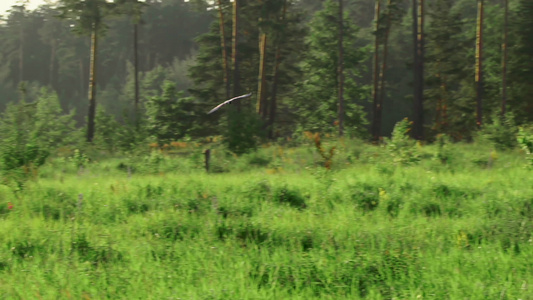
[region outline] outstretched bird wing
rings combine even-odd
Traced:
[[[235,97],[225,101],[215,107],[206,114],[210,114],[216,111],[222,107],[223,106],[232,102],[233,101],[238,99],[250,97],[252,94],[253,93],[248,93],[250,94],[247,94]]]

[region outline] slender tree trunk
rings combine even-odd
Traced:
[[[97,29],[95,24],[93,24],[93,30],[91,34],[91,49],[90,68],[89,91],[89,98],[88,121],[87,138],[87,142],[92,143],[94,137],[95,131],[95,124],[96,102],[96,74],[97,66],[96,68],[97,58],[97,41],[98,43]]]
[[[343,38],[344,34],[343,17],[343,0],[339,0],[339,6],[338,17],[339,27],[338,50],[339,54],[338,63],[338,80],[339,84],[338,95],[338,116],[339,136],[343,136],[344,132],[344,113],[345,115],[344,106],[344,55]]]
[[[413,19],[415,39],[415,64],[414,69],[415,81],[414,88],[415,86],[414,97],[414,119],[413,134],[415,139],[421,140],[424,138],[424,134],[423,97],[423,93],[424,87],[423,83],[424,75],[424,32],[423,28],[424,22],[424,0],[419,0],[417,6],[417,1],[413,0]]]
[[[418,92],[419,88],[418,87],[419,82],[418,77],[418,63],[419,59],[418,46],[418,4],[417,0],[412,0],[412,10],[413,40],[413,86],[414,112],[415,116],[414,119],[416,118],[417,106],[418,98],[417,100]]]
[[[258,96],[257,105],[256,110],[257,108],[257,113],[261,116],[262,120],[266,120],[267,113],[266,100],[266,72],[265,74],[266,68],[266,61],[267,37],[266,33],[262,32],[260,38],[259,44],[260,54],[260,59],[258,85]]]
[[[418,65],[419,73],[419,98],[420,96],[419,105],[419,112],[420,110],[419,118],[420,118],[419,122],[420,126],[419,128],[420,132],[419,137],[420,140],[424,139],[424,106],[423,108],[424,100],[424,82],[425,60],[425,34],[424,30],[425,18],[425,0],[419,0],[419,22],[418,26],[419,32],[418,37],[419,43],[419,67]]]
[[[502,54],[502,98],[501,113],[504,117],[506,113],[507,99],[507,72],[508,50],[508,18],[509,0],[504,0],[504,31],[503,35]]]
[[[134,65],[133,63],[134,71],[134,108],[135,124],[138,125],[139,123],[139,83],[138,72],[139,74],[138,65],[138,23],[134,23],[133,30],[133,59]]]
[[[385,92],[384,85],[385,87],[385,75],[387,67],[388,49],[388,41],[390,33],[391,23],[391,11],[392,1],[388,0],[387,5],[387,18],[386,29],[384,37],[383,46],[383,53],[381,69],[379,76],[379,92],[378,90],[379,100],[376,109],[375,114],[376,112],[375,122],[377,137],[375,135],[374,138],[377,141],[381,135],[382,115]]]
[[[375,36],[374,47],[373,82],[373,88],[372,92],[373,104],[373,111],[372,132],[373,140],[378,141],[380,135],[378,121],[378,113],[379,99],[378,95],[379,89],[379,32],[379,22],[380,14],[381,0],[376,0],[375,7]]]
[[[482,101],[483,93],[483,68],[482,64],[483,58],[483,20],[484,0],[478,0],[477,30],[476,35],[476,52],[475,56],[476,60],[476,73],[475,77],[476,89],[476,98],[477,102],[476,117],[476,123],[479,129],[482,125],[482,113],[483,105]]]
[[[226,98],[231,98],[231,89],[229,77],[230,77],[230,72],[228,64],[228,59],[226,39],[225,28],[223,9],[222,4],[222,0],[218,0],[219,19],[219,23],[221,40],[222,56],[223,62],[224,82],[225,84]]]
[[[239,20],[240,0],[234,0],[233,5],[233,25],[232,36],[233,34],[232,43],[232,52],[233,74],[233,96],[238,96],[240,93],[240,80],[239,65],[240,63],[238,50],[239,36]],[[238,112],[241,107],[239,99],[234,103]]]
[[[269,113],[268,126],[269,130],[268,135],[271,140],[273,137],[273,126],[275,121],[277,105],[277,93],[279,77],[279,69],[281,61],[281,48],[284,36],[284,31],[281,29],[278,33],[278,37],[277,41],[274,67],[272,85],[272,90],[271,99],[269,107]],[[286,14],[287,8],[287,0],[284,0],[283,5],[283,9],[281,19],[282,24],[285,25]],[[284,28],[284,26],[281,27]]]

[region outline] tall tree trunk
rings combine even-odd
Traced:
[[[378,113],[379,99],[378,95],[379,89],[379,30],[380,9],[381,5],[381,0],[376,0],[375,7],[375,32],[374,51],[373,74],[373,88],[372,92],[373,104],[373,109],[372,132],[373,140],[378,141],[380,135],[378,121]]]
[[[139,74],[138,65],[138,23],[134,23],[133,30],[133,59],[134,65],[133,63],[134,71],[134,113],[135,123],[137,127],[139,124],[139,83],[138,72]]]
[[[423,96],[423,91],[424,87],[423,83],[424,75],[424,32],[423,28],[424,22],[424,0],[419,0],[417,6],[417,1],[413,0],[413,23],[415,38],[414,42],[415,48],[414,81],[415,79],[414,88],[414,119],[413,134],[415,139],[422,140],[424,135]]]
[[[483,93],[483,68],[482,64],[483,58],[483,20],[484,0],[478,0],[477,28],[476,35],[476,54],[475,52],[476,64],[475,69],[476,97],[477,106],[476,113],[476,123],[479,129],[482,125],[482,113],[483,105],[482,101]]]
[[[338,80],[339,84],[338,93],[338,116],[339,136],[343,136],[344,130],[344,113],[345,115],[344,106],[344,55],[343,38],[344,34],[343,17],[343,0],[339,0],[339,5],[338,18],[339,26],[338,49]]]
[[[507,99],[507,72],[508,50],[508,18],[509,0],[504,0],[504,23],[502,51],[502,96],[501,113],[504,117],[506,113]]]
[[[233,75],[233,96],[238,96],[240,93],[240,80],[239,65],[240,63],[238,50],[239,36],[239,22],[240,16],[239,18],[240,3],[239,5],[240,0],[234,0],[233,5],[233,24],[232,37],[233,35],[232,42],[232,53]],[[237,111],[240,111],[241,105],[238,99],[235,104]]]
[[[381,135],[382,114],[384,98],[385,96],[385,75],[387,67],[388,49],[388,41],[390,33],[391,23],[391,11],[392,1],[388,0],[387,5],[387,20],[384,38],[383,45],[383,54],[382,61],[381,70],[379,74],[379,92],[378,90],[379,100],[376,109],[375,123],[377,136],[373,136],[376,141]]]
[[[97,58],[97,44],[98,40],[97,33],[97,28],[95,24],[93,24],[93,30],[91,34],[91,49],[90,68],[89,91],[89,98],[88,121],[87,138],[87,142],[92,143],[94,137],[95,131],[95,124],[96,102],[96,74],[97,66],[96,68]]]
[[[266,96],[266,63],[267,35],[265,32],[261,33],[259,42],[260,56],[259,74],[258,83],[259,81],[258,88],[257,108],[257,113],[260,115],[262,120],[266,120],[267,113]]]
[[[280,30],[278,33],[275,58],[273,75],[271,99],[269,107],[269,111],[268,128],[269,132],[268,133],[269,138],[272,139],[274,135],[273,134],[273,126],[275,121],[277,105],[277,92],[279,77],[279,69],[281,61],[281,48],[284,36],[284,31]],[[283,5],[283,9],[281,17],[281,21],[283,25],[285,25],[286,14],[287,8],[287,0],[284,0]],[[280,28],[285,28],[283,26]]]
[[[219,22],[221,41],[222,54],[223,64],[224,79],[226,95],[226,98],[231,98],[231,89],[229,77],[230,77],[230,72],[228,64],[228,58],[226,40],[225,27],[223,9],[222,4],[222,0],[218,0]]]

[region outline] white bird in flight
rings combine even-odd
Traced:
[[[235,97],[225,101],[215,107],[206,114],[210,114],[216,111],[221,108],[221,107],[234,101],[243,98],[251,97],[252,93],[248,93],[250,94],[247,94]]]

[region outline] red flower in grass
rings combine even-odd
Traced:
[[[14,209],[14,205],[10,202],[8,202],[8,208],[9,210],[13,210]]]

